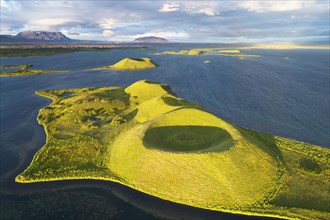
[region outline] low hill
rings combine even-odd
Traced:
[[[168,43],[171,41],[166,40],[168,39],[158,37],[150,36],[148,37],[144,37],[138,38],[133,41],[135,43]]]
[[[28,168],[15,178],[16,182],[24,183],[76,179],[98,179],[118,182],[138,190],[163,199],[196,207],[213,210],[235,213],[298,219],[325,219],[329,216],[330,150],[316,146],[241,128],[205,111],[202,107],[176,97],[167,85],[144,81],[139,81],[125,88],[112,87],[71,89],[36,92],[42,96],[50,98],[54,101],[39,111],[38,120],[44,127],[47,135],[46,144],[37,152]]]
[[[142,69],[153,68],[157,66],[150,58],[125,58],[120,61],[112,65],[98,68],[91,69],[94,70],[105,70],[110,69],[129,70],[137,70]]]

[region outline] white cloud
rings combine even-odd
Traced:
[[[12,28],[8,25],[4,24],[1,22],[0,25],[0,34],[3,35],[12,35],[17,34],[18,31],[14,29],[15,30],[11,29]]]
[[[20,3],[16,1],[12,1],[0,0],[0,8],[3,9],[10,11],[16,11],[20,10],[22,6],[21,5]]]
[[[81,35],[77,32],[69,32],[71,31],[67,32],[69,36],[70,35],[77,35],[75,36]]]
[[[179,10],[179,5],[176,3],[164,3],[160,9],[158,11],[166,13],[169,12],[174,12]]]
[[[199,1],[197,2],[183,2],[183,11],[188,14],[204,14],[208,16],[212,16],[219,15],[219,11],[217,9],[219,3],[217,2],[207,1],[201,2],[203,1]]]
[[[104,38],[108,38],[113,37],[117,35],[116,33],[110,30],[104,30],[103,32],[103,36]]]
[[[52,19],[43,19],[35,20],[31,23],[38,25],[42,25],[53,26],[62,25],[68,23],[76,22],[75,20],[64,18],[56,18]]]
[[[204,14],[210,16],[214,16],[219,14],[219,11],[215,8],[217,8],[218,4],[217,2],[207,1],[201,2],[203,1],[190,1],[184,2],[180,2],[180,4],[176,3],[164,3],[160,9],[158,11],[166,13],[171,12],[179,11],[179,10],[187,14]]]
[[[249,11],[261,12],[276,11],[290,11],[312,6],[315,2],[314,0],[307,0],[303,1],[244,1],[239,3],[239,6],[248,10]]]
[[[25,23],[23,30],[28,31],[26,30],[36,31],[34,30],[49,31],[58,31],[59,29],[58,25],[59,26],[72,23],[78,23],[80,22],[72,19],[60,18],[56,18],[52,19],[38,19],[29,21],[26,25]]]
[[[212,8],[203,8],[199,10],[198,9],[198,13],[205,14],[209,16],[214,16],[219,14],[220,13],[216,10]]]
[[[120,36],[120,37],[128,39],[134,39],[142,37],[154,36],[159,37],[170,39],[187,39],[191,36],[186,32],[182,31],[181,32],[167,31],[157,31],[153,32],[148,32],[141,34],[125,36]]]
[[[115,25],[119,23],[119,21],[112,18],[102,18],[99,22],[99,27],[101,27],[103,29],[110,29],[114,27]]]
[[[75,3],[72,1],[60,1],[62,0],[41,1],[39,0],[33,1],[29,0],[32,2],[30,4],[36,7],[40,7],[47,8],[52,7],[52,8],[56,7],[60,8],[67,7],[73,7]]]

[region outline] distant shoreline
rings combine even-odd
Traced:
[[[108,43],[104,43],[96,44],[0,44],[0,49],[21,49],[19,50],[28,49],[80,49],[78,50],[85,49],[91,49],[100,50],[105,49],[140,48],[147,48],[155,46],[161,46],[166,44],[158,43],[129,43],[131,42],[123,43]],[[279,50],[302,49],[315,49],[330,50],[330,45],[320,44],[314,44],[316,45],[310,44],[243,44],[239,43],[235,44],[210,43],[190,43],[172,42],[165,45],[172,44],[178,44],[187,45],[191,44],[220,45],[214,47],[219,48],[223,48],[246,49],[264,49]]]

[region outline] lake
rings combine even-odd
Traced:
[[[43,75],[1,78],[1,98],[0,187],[1,200],[0,207],[1,216],[16,219],[80,219],[88,217],[92,219],[155,219],[169,218],[176,219],[251,219],[251,217],[232,215],[192,208],[164,201],[138,192],[118,184],[100,181],[65,181],[54,183],[26,184],[15,184],[14,177],[25,169],[31,161],[34,154],[45,142],[45,134],[42,126],[38,125],[36,118],[39,109],[49,104],[50,100],[35,95],[35,90],[104,86],[126,86],[136,81],[143,79],[169,84],[177,96],[200,105],[210,112],[236,125],[325,147],[330,148],[329,81],[329,50],[241,50],[242,53],[261,55],[258,57],[245,57],[244,61],[236,57],[228,57],[213,55],[192,56],[176,55],[154,55],[154,53],[166,50],[179,50],[191,47],[211,47],[209,45],[174,44],[176,45],[165,45],[149,50],[117,50],[97,52],[80,52],[39,57],[1,58],[1,65],[33,64],[33,69],[73,70],[71,72]],[[136,71],[89,71],[85,69],[110,65],[126,57],[140,58],[148,57],[158,64],[158,68]],[[205,59],[212,62],[204,63]]]

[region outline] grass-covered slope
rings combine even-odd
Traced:
[[[120,61],[110,66],[106,66],[92,69],[93,70],[105,70],[110,69],[129,70],[144,69],[149,68],[153,68],[157,66],[150,58],[125,58]]]
[[[28,168],[15,178],[17,182],[25,183],[71,179],[99,179],[115,181],[149,194],[171,201],[207,209],[252,215],[262,215],[292,218],[315,219],[326,219],[329,214],[329,193],[330,153],[327,149],[279,137],[267,135],[235,126],[207,112],[197,105],[176,97],[166,85],[144,81],[139,81],[126,88],[118,88],[114,87],[73,89],[37,92],[38,94],[52,99],[53,103],[39,111],[38,120],[45,128],[47,135],[46,145],[39,150]]]

